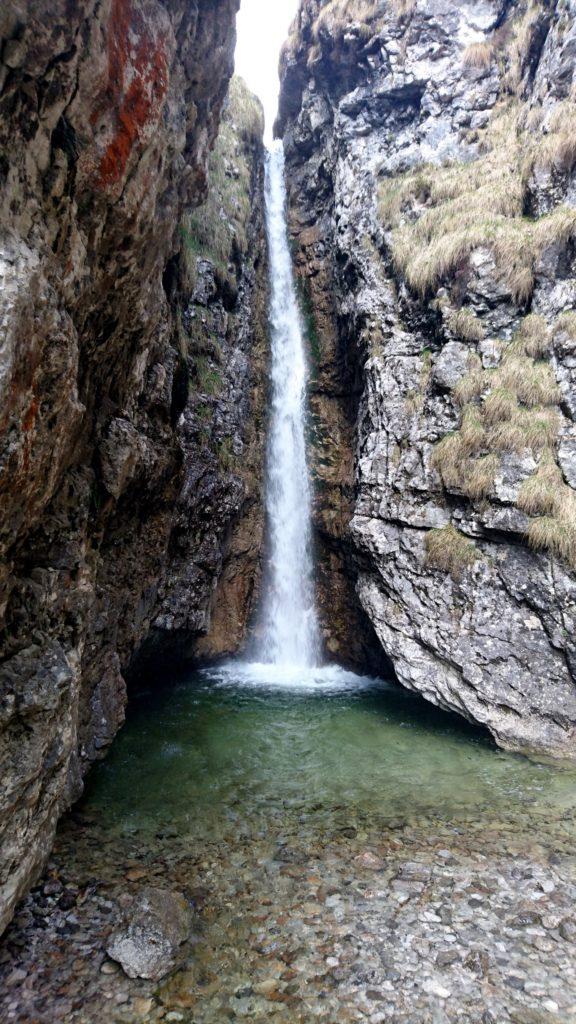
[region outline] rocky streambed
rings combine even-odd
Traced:
[[[62,823],[46,876],[21,906],[0,948],[0,1017],[7,1021],[133,1022],[158,1020],[218,1024],[228,1020],[291,1022],[465,1022],[469,1024],[567,1024],[576,1019],[576,886],[574,770],[534,763],[496,750],[489,740],[396,688],[335,673],[298,691],[255,687],[228,673],[182,680],[162,696],[143,696],[106,762],[96,770],[83,805]],[[118,956],[117,937],[159,893],[183,914],[186,941],[172,934],[173,969],[163,978],[129,978],[105,949]],[[156,956],[160,939],[144,929],[142,934]]]

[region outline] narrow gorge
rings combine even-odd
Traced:
[[[576,1024],[576,0],[218,0],[7,0],[0,12],[0,545],[0,1019],[20,1024],[255,1021],[282,1024]]]

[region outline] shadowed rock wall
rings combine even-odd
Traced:
[[[14,2],[0,12],[0,386],[1,616],[0,737],[0,928],[47,856],[59,813],[80,792],[82,771],[107,747],[123,720],[128,666],[154,655],[204,657],[236,649],[242,642],[258,573],[261,520],[259,491],[262,439],[258,425],[265,354],[265,255],[262,230],[262,150],[260,113],[244,119],[249,102],[227,108],[228,164],[207,168],[232,70],[237,0],[133,0]],[[227,224],[229,249],[215,262],[195,248],[185,220],[212,189],[223,193],[240,166],[243,191],[238,215],[215,205],[216,224]]]

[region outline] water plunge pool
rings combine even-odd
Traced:
[[[526,812],[541,818],[574,810],[576,803],[576,774],[498,750],[484,733],[394,685],[331,668],[286,674],[270,666],[245,667],[240,664],[191,675],[165,691],[141,694],[134,702],[129,719],[107,759],[91,773],[83,806],[114,829],[154,831],[166,827],[216,841],[234,819],[249,831],[266,829],[269,821],[297,815],[323,828],[331,828],[337,821],[376,817],[384,825],[390,818],[428,816],[454,823],[461,819],[515,821]]]
[[[569,1023],[576,1013],[576,858],[574,854],[576,771],[538,763],[497,750],[486,736],[395,686],[332,669],[289,673],[268,666],[233,666],[186,676],[164,690],[140,694],[107,759],[91,773],[82,805],[61,823],[46,882],[30,895],[6,936],[4,973],[15,963],[27,973],[20,997],[23,1019],[76,1024],[179,1022],[186,1024],[224,1024],[228,1021],[285,1024],[444,1024]],[[120,911],[149,886],[185,895],[196,915],[195,939],[184,947],[181,967],[161,982],[130,980],[104,953]],[[0,1012],[8,1010],[10,987],[0,999]]]

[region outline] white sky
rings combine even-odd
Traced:
[[[266,141],[270,141],[277,110],[279,89],[278,64],[281,47],[288,34],[288,28],[296,13],[298,6],[298,0],[241,0],[241,7],[237,19],[236,73],[243,77],[251,90],[258,95],[264,105],[266,121]]]

